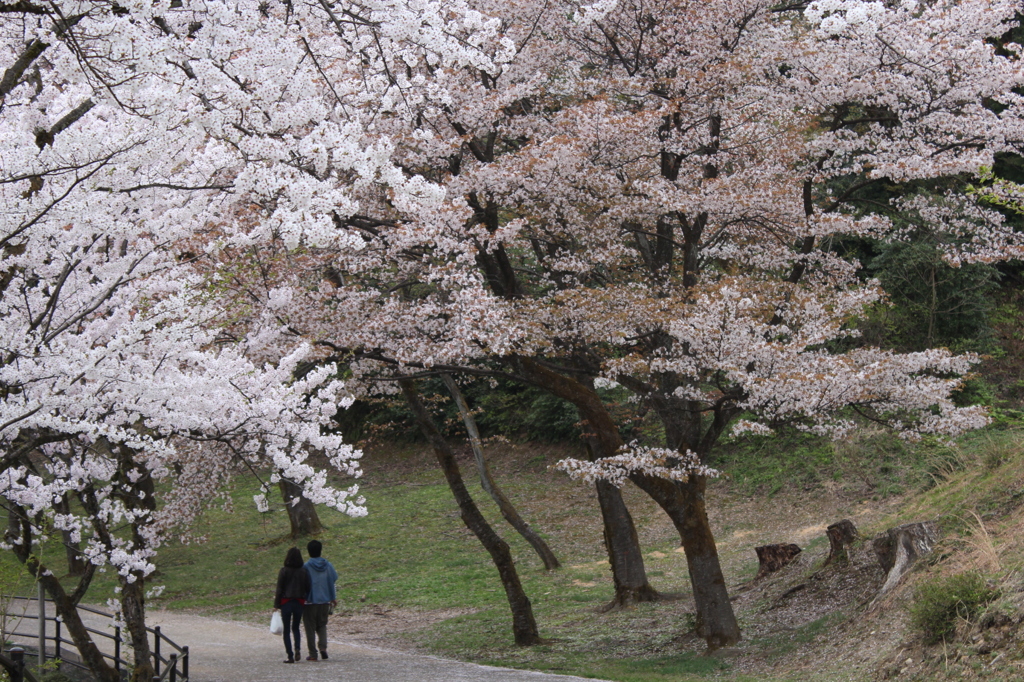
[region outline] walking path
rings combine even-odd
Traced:
[[[190,676],[194,682],[323,682],[329,680],[358,680],[362,682],[446,682],[477,680],[499,682],[584,682],[582,678],[482,666],[437,658],[364,647],[332,641],[329,647],[330,660],[286,665],[282,637],[269,634],[269,629],[241,623],[221,621],[172,612],[158,611],[149,613],[147,620],[151,626],[159,625],[164,633],[179,644],[189,644],[191,661]]]
[[[281,636],[271,635],[268,628],[232,621],[222,621],[200,616],[168,611],[148,611],[147,623],[150,627],[159,626],[165,635],[180,645],[188,645],[190,652],[190,677],[193,682],[320,682],[356,680],[360,682],[446,682],[469,681],[504,682],[584,682],[583,678],[484,666],[357,645],[330,640],[329,661],[303,662],[289,665],[283,663],[285,655]],[[107,624],[89,613],[86,620],[89,627],[102,630]],[[36,621],[26,621],[20,632],[35,632]]]

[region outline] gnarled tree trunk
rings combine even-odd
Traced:
[[[498,506],[501,513],[508,523],[513,526],[538,554],[547,570],[553,570],[560,567],[560,563],[545,541],[539,536],[521,516],[513,505],[503,493],[494,480],[484,458],[481,438],[475,420],[463,395],[453,378],[448,374],[443,374],[442,377],[459,410],[467,430],[482,486]]]
[[[759,562],[759,570],[754,580],[758,580],[770,574],[778,571],[793,561],[794,558],[802,552],[801,548],[795,544],[789,543],[787,544],[772,544],[755,547],[755,551]]]
[[[541,643],[531,603],[522,587],[508,546],[494,531],[480,512],[465,486],[453,451],[438,429],[410,379],[401,379],[399,384],[420,430],[431,444],[450,488],[459,506],[463,522],[477,537],[491,556],[501,578],[512,613],[514,641],[517,645],[526,646]]]
[[[939,537],[937,525],[932,520],[898,526],[890,529],[873,540],[873,548],[883,570],[887,573],[886,580],[872,604],[895,588],[920,557],[931,553]]]
[[[823,565],[826,566],[832,563],[845,564],[849,562],[849,548],[859,537],[858,531],[852,521],[845,519],[827,527],[826,534],[830,543],[830,552]]]

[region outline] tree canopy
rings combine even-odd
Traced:
[[[900,353],[860,343],[855,320],[886,294],[840,246],[853,237],[896,243],[920,232],[939,234],[942,256],[952,265],[1017,258],[1024,243],[1000,209],[970,187],[999,154],[1019,153],[1022,140],[1019,47],[1000,38],[1015,26],[1018,3],[1005,0],[780,3],[761,0],[600,0],[590,5],[566,0],[170,1],[30,0],[0,4],[0,351],[0,450],[5,473],[0,492],[25,523],[8,541],[28,547],[46,521],[88,537],[86,553],[94,564],[113,563],[129,585],[153,569],[150,559],[165,530],[195,513],[241,462],[302,484],[304,495],[354,514],[364,513],[355,488],[337,491],[306,461],[311,451],[325,452],[334,466],[354,475],[356,453],[325,428],[340,404],[431,372],[498,377],[537,386],[579,408],[592,458],[565,466],[597,480],[607,523],[629,520],[607,479],[640,484],[674,517],[687,553],[705,635],[714,646],[739,637],[722,582],[703,502],[707,456],[723,434],[795,426],[818,433],[843,434],[857,417],[883,422],[901,433],[954,435],[986,423],[983,410],[950,399],[977,358],[936,348]],[[593,386],[610,380],[619,383],[660,417],[664,443],[629,445]],[[623,593],[646,594],[642,564],[616,576]],[[95,495],[93,511],[57,513],[53,501]],[[103,534],[100,519],[136,521],[133,539]],[[154,479],[173,482],[165,505],[150,504]]]

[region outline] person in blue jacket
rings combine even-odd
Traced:
[[[317,661],[318,657],[324,660],[328,660],[327,645],[327,628],[328,616],[336,602],[336,588],[337,572],[331,563],[322,557],[322,542],[313,539],[306,545],[310,558],[304,565],[310,579],[310,590],[302,614],[308,652],[307,661]]]

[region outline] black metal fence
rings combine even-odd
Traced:
[[[64,652],[75,648],[74,641],[62,637],[62,621],[56,616],[46,616],[52,610],[46,608],[46,604],[52,604],[52,600],[46,598],[41,605],[38,597],[14,597],[8,603],[7,618],[21,622],[25,620],[42,621],[37,633],[18,632],[19,627],[6,633],[8,638],[29,639],[38,641],[39,660],[41,666],[47,658],[60,659],[63,663],[85,670],[89,668],[81,662],[81,655],[65,656]],[[162,633],[159,626],[145,628],[153,637],[151,648],[155,673],[154,682],[189,682],[189,646],[180,646]],[[121,657],[122,641],[122,629],[119,624],[102,630],[86,626],[85,630],[93,636],[113,640],[113,654],[101,651],[104,658],[109,659],[117,671],[128,670],[130,663]],[[29,613],[27,607],[22,614],[13,613],[10,604],[16,601],[37,602],[36,613]],[[114,620],[112,614],[80,604],[77,610]],[[46,623],[54,623],[50,634]],[[53,653],[50,657],[47,652],[51,644]]]

